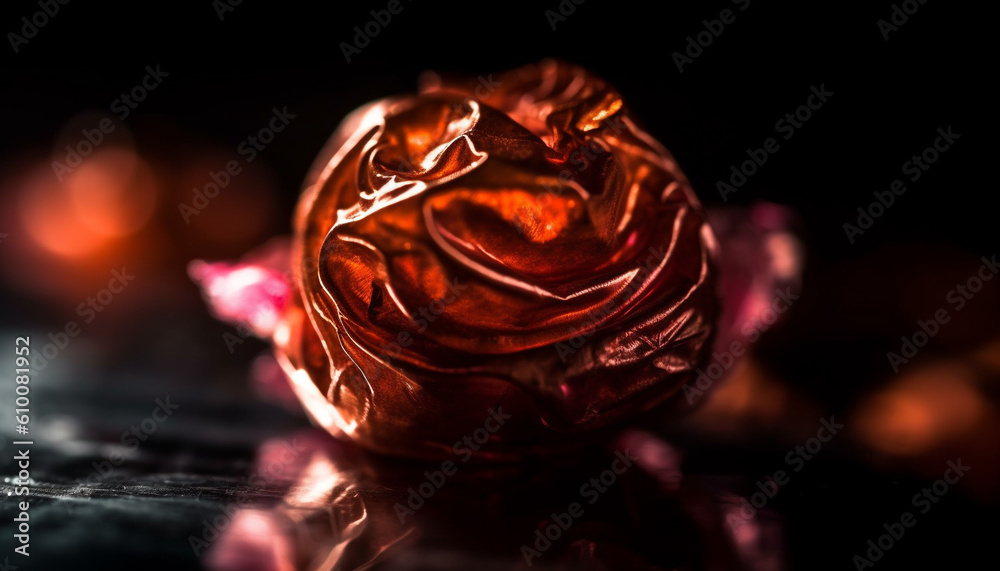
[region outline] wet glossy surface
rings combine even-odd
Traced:
[[[92,414],[96,401],[69,387],[38,389],[50,412],[37,423],[32,458],[30,560],[9,559],[24,569],[210,569],[214,570],[375,569],[525,569],[523,545],[534,548],[536,529],[546,529],[576,501],[584,511],[531,559],[533,569],[740,569],[723,520],[733,500],[707,478],[688,478],[681,473],[682,453],[659,438],[635,430],[624,434],[608,447],[590,448],[556,462],[513,464],[482,463],[478,457],[454,456],[445,476],[442,461],[416,462],[376,456],[306,424],[303,419],[245,395],[238,396],[166,379],[146,378],[143,386],[101,398],[101,415]],[[119,445],[120,432],[138,421],[166,393],[180,408],[132,451]],[[0,532],[9,537],[15,504],[0,501]],[[2,497],[14,488],[6,481],[0,485]],[[418,488],[425,498],[410,499]]]

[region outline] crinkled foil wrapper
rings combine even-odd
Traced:
[[[689,183],[670,153],[635,122],[615,89],[582,68],[554,61],[546,61],[509,72],[454,82],[428,75],[419,94],[378,100],[352,113],[334,134],[308,177],[295,218],[290,294],[272,334],[281,361],[300,399],[315,419],[329,431],[385,453],[423,457],[450,456],[461,437],[476,434],[497,411],[512,418],[478,444],[484,457],[515,457],[527,450],[566,447],[619,422],[658,409],[667,414],[710,351],[719,304],[713,277],[714,238]]]

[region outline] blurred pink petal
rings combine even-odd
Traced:
[[[241,510],[234,515],[231,523],[219,539],[217,544],[207,557],[206,566],[217,571],[294,571],[292,550],[287,531],[280,520],[273,512],[253,510]]]
[[[798,217],[791,209],[780,205],[762,202],[746,207],[726,208],[710,210],[708,216],[720,246],[719,261],[723,310],[716,347],[725,349],[734,341],[747,342],[749,333],[772,325],[782,315],[771,315],[779,290],[797,295],[801,288],[801,276],[804,263],[804,246],[792,231]]]
[[[671,492],[679,491],[683,476],[681,469],[683,457],[680,451],[665,441],[648,432],[636,429],[629,429],[618,438],[618,448],[626,450],[637,457],[636,463],[645,471],[656,478],[664,490]]]
[[[269,337],[277,326],[291,292],[289,275],[290,243],[286,238],[273,240],[246,256],[238,263],[194,261],[189,265],[188,274],[201,287],[207,303],[215,316],[221,320],[247,326],[256,336]]]

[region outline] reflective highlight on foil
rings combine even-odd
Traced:
[[[499,85],[485,97],[476,97],[476,83],[430,78],[419,95],[379,100],[348,116],[315,165],[299,204],[293,250],[293,295],[274,343],[300,397],[324,427],[379,451],[418,456],[447,456],[455,440],[481,426],[489,408],[502,406],[517,418],[483,446],[485,456],[516,456],[526,448],[568,445],[581,433],[598,430],[673,401],[709,350],[717,310],[712,267],[714,240],[695,195],[672,156],[631,119],[619,93],[586,70],[560,62],[546,61],[497,76]]]

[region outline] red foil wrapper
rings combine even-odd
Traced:
[[[714,238],[689,183],[668,151],[638,126],[613,88],[582,68],[548,60],[513,72],[451,84],[433,76],[419,94],[372,102],[345,119],[309,175],[295,219],[290,296],[272,333],[280,360],[310,414],[327,429],[377,451],[410,456],[445,457],[469,448],[489,458],[519,457],[526,449],[570,446],[581,437],[674,401],[710,351],[718,304],[713,278]]]

